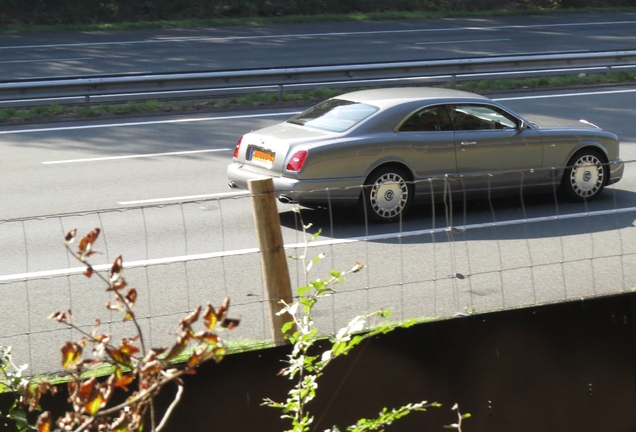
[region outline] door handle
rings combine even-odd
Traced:
[[[462,141],[461,144],[463,146],[471,145],[475,145],[478,143],[475,141]]]

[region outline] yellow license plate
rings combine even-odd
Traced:
[[[273,153],[257,149],[254,149],[252,156],[252,160],[262,161],[264,162],[273,163],[275,158]]]

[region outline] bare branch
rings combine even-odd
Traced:
[[[177,394],[176,394],[174,399],[165,413],[160,424],[159,424],[155,430],[155,432],[160,432],[166,423],[171,414],[173,410],[179,402],[183,393],[184,388],[182,384],[178,384]]]

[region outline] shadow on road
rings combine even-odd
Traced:
[[[333,238],[337,239],[369,237],[369,241],[395,243],[418,243],[435,241],[549,238],[553,237],[606,232],[634,226],[636,215],[636,193],[609,188],[597,199],[588,203],[557,202],[552,194],[531,195],[523,198],[515,197],[462,201],[450,203],[437,202],[423,205],[414,205],[401,221],[385,224],[367,224],[361,211],[354,206],[313,209],[301,207],[299,213],[291,209],[280,213],[282,227],[300,231],[303,223],[312,225],[306,230],[311,236],[321,230],[321,239]]]

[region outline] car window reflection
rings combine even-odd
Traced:
[[[293,124],[334,132],[343,132],[352,127],[376,112],[379,108],[366,104],[338,99],[330,99],[308,109],[287,121]]]
[[[452,121],[455,130],[462,130],[466,131],[475,130],[502,129],[516,129],[517,125],[516,120],[505,113],[486,106],[476,105],[449,105]]]
[[[398,130],[400,132],[420,132],[443,131],[452,131],[453,129],[449,114],[444,106],[434,106],[425,108],[418,111],[409,116],[401,125]]]

